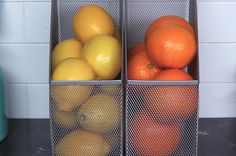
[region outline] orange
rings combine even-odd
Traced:
[[[164,70],[159,73],[153,78],[154,80],[167,81],[182,81],[193,80],[193,79],[189,74],[182,70],[178,69],[166,69],[168,70]]]
[[[196,86],[175,86],[169,85],[171,86],[153,86],[146,91],[144,95],[144,97],[145,105],[148,111],[157,118],[163,121],[164,122],[170,122],[168,121],[175,122],[179,120],[179,119],[184,120],[190,118],[195,112],[196,111],[198,102],[197,99],[198,90]]]
[[[185,28],[176,24],[164,24],[166,25],[162,25],[153,31],[146,39],[146,49],[147,55],[151,58],[153,63],[161,68],[182,68],[186,66],[192,61],[196,54],[196,51],[197,47],[195,38],[193,34]]]
[[[178,145],[180,141],[180,126],[176,124],[168,125],[158,123],[152,120],[146,113],[141,111],[135,116],[131,125],[131,143],[134,149],[137,153],[140,156],[165,156],[170,155],[174,152]]]
[[[128,79],[131,80],[151,80],[159,71],[160,73],[160,69],[156,67],[151,63],[149,58],[145,52],[140,52],[142,53],[138,53],[134,56],[128,61],[128,68],[127,66],[128,72]]]
[[[143,43],[139,43],[137,44],[136,44],[129,49],[128,52],[128,59],[132,58],[134,55],[140,52],[145,51],[145,44]]]
[[[193,34],[194,34],[194,30],[191,24],[187,22],[184,18],[178,16],[172,15],[166,15],[168,16],[163,16],[155,20],[148,28],[146,34],[146,36],[148,36],[157,28],[162,24],[174,23],[179,25],[182,26],[188,30]]]

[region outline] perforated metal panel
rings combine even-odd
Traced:
[[[73,153],[80,152],[88,153],[89,149],[93,156],[97,154],[95,149],[102,150],[105,148],[105,145],[101,145],[101,147],[96,147],[97,141],[99,141],[95,138],[89,138],[92,140],[81,140],[76,139],[72,140],[66,144],[60,145],[63,139],[70,134],[77,131],[85,131],[92,134],[96,134],[102,137],[109,145],[109,155],[121,155],[123,150],[122,146],[123,142],[122,136],[123,136],[121,129],[122,129],[123,119],[122,112],[123,108],[122,89],[122,84],[104,85],[92,85],[92,82],[91,85],[51,85],[51,94],[50,99],[51,103],[50,107],[51,115],[51,131],[52,147],[53,155],[58,155],[63,154],[64,150],[69,150]],[[93,112],[93,116],[87,116],[93,118],[91,121],[96,121],[96,123],[85,125],[83,125],[84,115],[86,120],[86,113],[90,113]],[[84,110],[83,111],[82,116],[80,111]],[[88,107],[93,104],[92,108]],[[94,98],[92,102],[90,100]],[[104,106],[108,106],[105,109]],[[79,148],[81,150],[76,150]],[[87,117],[87,121],[89,120]],[[77,136],[73,136],[76,138]],[[90,141],[90,143],[86,142]]]
[[[50,81],[50,125],[52,149],[52,155],[64,156],[85,155],[97,155],[102,154],[119,156],[117,155],[122,155],[123,151],[123,90],[122,92],[123,87],[121,78],[122,72],[115,80],[105,81],[78,81],[74,82],[66,81]],[[52,15],[51,38],[51,52],[57,43],[62,40],[74,37],[72,30],[72,19],[79,7],[91,4],[95,4],[107,10],[112,16],[117,28],[121,32],[122,3],[118,0],[109,0],[105,1],[95,0],[56,0],[52,2]],[[89,124],[82,123],[85,119],[89,120]],[[89,104],[94,106],[88,110]],[[86,117],[85,112],[91,114]],[[84,139],[81,138],[83,133]],[[87,110],[82,112],[82,110]]]
[[[197,156],[197,141],[198,119],[198,81],[197,79],[193,81],[177,81],[163,82],[151,81],[140,81],[128,80],[127,86],[126,117],[126,155],[133,156],[169,156]],[[127,38],[127,45],[126,50],[134,44],[144,42],[144,38],[147,27],[156,19],[162,16],[169,15],[176,15],[182,17],[191,23],[194,27],[197,40],[196,1],[186,0],[159,0],[155,1],[151,0],[127,0],[126,3],[126,22],[127,26],[126,30]],[[194,67],[191,66],[195,71],[197,67],[197,58],[196,58]],[[194,75],[194,79],[199,76]],[[185,68],[187,71],[188,67]]]

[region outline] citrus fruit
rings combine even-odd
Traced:
[[[68,58],[59,64],[55,69],[52,75],[52,80],[92,80],[95,78],[95,74],[92,68],[85,60],[74,58]]]
[[[146,33],[146,37],[147,37],[157,28],[162,24],[168,24],[172,23],[177,24],[181,26],[182,26],[188,30],[193,34],[194,34],[194,30],[191,24],[187,22],[184,18],[178,16],[172,15],[166,15],[168,16],[163,16],[157,19],[151,24],[150,25],[147,30]]]
[[[85,44],[82,50],[82,57],[91,65],[95,72],[97,79],[104,80],[111,80],[115,78],[120,72],[121,68],[121,55],[122,57],[121,50],[121,46],[118,40],[111,36],[107,35],[100,35],[95,37],[89,41]]]
[[[138,53],[145,51],[145,44],[143,43],[139,43],[134,45],[128,50],[128,59],[132,58],[132,57]]]
[[[168,69],[164,70],[160,72],[153,78],[154,80],[167,81],[182,81],[193,80],[193,78],[186,72],[182,70],[178,69]]]
[[[76,127],[77,123],[77,113],[75,112],[69,112],[71,113],[66,112],[62,112],[58,110],[55,110],[53,114],[53,121],[55,121],[57,125],[63,128],[71,128],[71,129]]]
[[[146,39],[146,50],[147,54],[151,59],[153,63],[161,68],[182,68],[186,66],[192,61],[196,54],[196,41],[194,35],[189,31],[183,27],[176,24],[165,24],[154,30]]]
[[[114,31],[114,24],[112,16],[104,9],[99,6],[95,5],[88,5],[84,6],[81,6],[73,18],[72,23],[73,31],[75,35],[75,37],[84,43],[85,43],[89,40],[98,35],[104,34],[109,35],[113,35]]]
[[[84,103],[84,101],[88,99],[93,89],[93,86],[73,85],[66,85],[64,86],[52,86],[51,89],[51,94],[54,101],[55,101],[56,107],[59,111],[67,112],[71,112],[75,109],[79,107],[80,105]]]
[[[162,119],[165,122],[178,122],[179,119],[184,120],[191,117],[195,112],[197,108],[197,102],[198,104],[197,97],[198,93],[197,90],[198,90],[196,86],[153,86],[147,90],[144,95],[145,106],[149,112],[158,118]]]
[[[82,43],[79,41],[75,39],[68,39],[63,41],[62,41],[57,44],[52,53],[52,72],[56,67],[56,66],[62,62],[64,60],[68,58],[74,57],[76,58],[80,58],[82,49]]]
[[[180,141],[180,126],[176,124],[167,125],[158,123],[154,121],[150,118],[147,113],[142,111],[138,113],[137,113],[133,120],[131,124],[131,138],[130,140],[133,147],[139,156],[165,156],[170,155],[174,152],[178,145]]]
[[[71,132],[65,136],[60,141],[57,145],[55,149],[57,155],[64,156],[106,156],[108,155],[110,151],[110,147],[109,145],[104,138],[98,134],[96,134],[88,132],[81,130],[77,130],[79,131],[75,131]]]
[[[89,98],[81,107],[78,114],[78,120],[80,125],[86,130],[98,133],[105,133],[115,129],[119,124],[120,122],[120,105],[118,101],[112,97],[108,95],[104,94],[98,94]]]
[[[131,80],[151,80],[159,71],[160,73],[160,69],[152,64],[149,58],[146,53],[147,52],[141,52],[139,53],[138,53],[134,56],[128,60],[128,66],[127,64],[128,74],[128,79]]]

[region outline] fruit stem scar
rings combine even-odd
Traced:
[[[79,115],[78,120],[79,118],[79,123],[83,124],[86,119],[86,116],[84,115]]]
[[[151,69],[155,66],[154,65],[150,63],[146,66],[150,69]]]

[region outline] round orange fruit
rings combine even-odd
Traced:
[[[136,44],[129,49],[128,52],[128,59],[132,58],[133,56],[140,52],[146,51],[145,50],[145,44],[143,43],[140,43]]]
[[[193,80],[193,78],[186,72],[182,70],[178,69],[166,69],[168,70],[164,70],[159,73],[156,76],[155,75],[153,79],[155,80],[164,81],[184,81]]]
[[[197,47],[195,38],[193,34],[185,28],[176,24],[164,24],[159,27],[152,32],[146,39],[145,44],[146,42],[146,50],[147,54],[151,59],[154,64],[161,68],[182,68],[186,66],[192,61],[196,54],[196,51]]]
[[[136,55],[129,59],[127,67],[128,71],[128,79],[131,80],[151,80],[159,71],[160,73],[160,69],[156,67],[151,63],[149,58],[145,52],[139,52],[141,53],[137,53]]]
[[[165,156],[170,155],[174,152],[178,145],[180,141],[180,127],[178,124],[174,124],[168,125],[158,123],[152,120],[145,112],[141,111],[135,116],[132,123],[131,124],[131,132],[132,132],[130,136],[131,137],[130,141],[132,146],[139,156]]]
[[[146,36],[148,36],[158,27],[162,24],[165,24],[174,23],[179,25],[182,26],[188,30],[193,34],[194,34],[194,30],[191,24],[187,22],[184,18],[178,16],[172,15],[166,15],[168,16],[163,16],[157,19],[151,24],[150,25],[147,30],[146,32]]]

